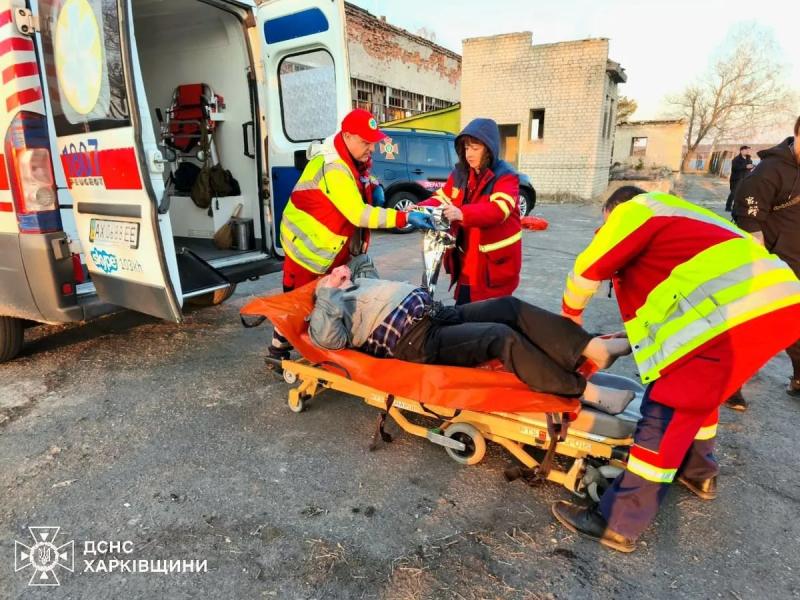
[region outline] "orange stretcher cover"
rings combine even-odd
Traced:
[[[457,409],[485,412],[549,412],[554,413],[577,412],[580,405],[578,399],[533,392],[514,375],[506,371],[483,368],[469,368],[419,364],[393,359],[381,359],[350,349],[332,351],[316,346],[308,336],[306,319],[313,307],[314,282],[290,292],[251,300],[239,312],[245,318],[264,316],[270,321],[304,358],[331,372],[341,375],[346,371],[353,380],[388,394],[411,399],[426,404]]]

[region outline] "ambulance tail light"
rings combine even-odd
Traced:
[[[13,198],[20,233],[44,233],[60,231],[62,227],[57,198],[57,192],[51,159],[50,146],[47,124],[44,116],[28,112],[19,112],[12,121],[5,139],[5,153]]]

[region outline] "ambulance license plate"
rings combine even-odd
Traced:
[[[139,240],[139,223],[100,219],[90,219],[89,241],[93,243],[103,243],[126,246],[134,249],[138,248]]]

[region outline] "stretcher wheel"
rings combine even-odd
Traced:
[[[295,413],[302,413],[305,409],[305,403],[306,395],[302,394],[296,389],[289,390],[288,405],[291,411]]]
[[[287,384],[292,385],[297,382],[297,374],[293,372],[287,370],[283,370],[282,374],[284,380]]]
[[[447,453],[452,459],[461,464],[472,465],[479,463],[485,455],[486,447],[485,437],[474,426],[467,423],[456,423],[448,426],[444,433],[447,437],[460,442],[466,446],[465,450],[461,451],[447,447],[445,449]]]
[[[603,494],[612,484],[615,478],[623,471],[621,468],[609,465],[604,465],[598,468],[589,466],[586,473],[583,478],[583,483],[590,498],[595,502],[599,502]]]

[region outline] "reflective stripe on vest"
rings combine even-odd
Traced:
[[[627,470],[634,474],[639,476],[646,480],[658,483],[670,483],[674,480],[677,470],[676,468],[663,468],[652,465],[632,455],[628,457]]]
[[[343,236],[330,236],[339,238],[337,243],[339,250],[330,250],[319,246],[294,222],[285,218],[281,222],[281,242],[284,249],[294,261],[316,274],[324,274],[337,255],[347,238]],[[302,211],[295,209],[295,215],[305,215]],[[310,220],[311,217],[306,215]],[[302,218],[297,220],[302,221]]]
[[[703,441],[710,440],[716,437],[717,431],[717,424],[714,425],[706,426],[699,429],[694,439],[699,441]]]
[[[509,246],[518,241],[521,240],[521,231],[520,231],[505,239],[489,244],[479,245],[479,250],[482,252],[489,252],[503,248]]]
[[[316,215],[298,208],[291,199],[283,214],[280,228],[281,244],[290,258],[313,273],[320,274],[326,273],[349,237],[331,230]],[[353,203],[358,193],[358,202],[351,205],[337,208],[350,223],[356,226],[375,228],[390,228],[395,226],[397,213],[393,210],[369,206],[360,199],[357,183],[349,167],[340,158],[326,164],[324,156],[314,157],[307,166],[291,193],[318,195],[320,202],[324,202],[323,198],[335,205],[331,197],[331,186],[353,185],[347,192]],[[330,178],[335,174],[330,183],[326,177]]]
[[[444,188],[439,188],[434,194],[434,198],[439,201],[445,204],[452,204],[451,200],[446,194],[443,189]],[[457,190],[454,189],[454,197],[458,196],[457,195]]]
[[[591,298],[596,292],[600,286],[601,282],[582,277],[571,271],[567,277],[564,294],[562,299],[570,308],[582,310],[588,303]]]
[[[800,283],[787,265],[747,238],[735,238],[711,247],[675,268],[669,276],[651,291],[645,303],[625,325],[633,349],[633,353],[644,382],[654,381],[663,369],[709,340],[743,322],[795,303],[800,299]]]
[[[672,334],[656,335],[654,349],[651,357],[643,360],[634,348],[634,356],[641,372],[643,381],[648,382],[656,379],[662,370],[701,345],[738,325],[761,316],[795,304],[800,304],[800,283],[796,280],[777,284],[741,298],[727,305],[715,308],[715,313],[691,315],[694,320],[689,325],[683,325],[681,329]],[[719,321],[717,326],[712,325],[713,321]]]
[[[512,210],[514,210],[516,203],[513,197],[508,194],[501,192],[495,192],[490,195],[489,200],[497,205],[504,213],[504,220],[510,216]]]
[[[667,278],[650,291],[645,302],[625,326],[643,382],[656,380],[663,369],[711,339],[742,323],[778,309],[800,302],[800,283],[787,265],[722,217],[668,194],[650,193],[633,199],[626,213],[626,236],[633,232],[628,228],[631,221],[637,223],[634,230],[654,216],[687,218],[720,227],[739,236],[708,248],[674,268]],[[568,298],[579,304],[579,298]]]

